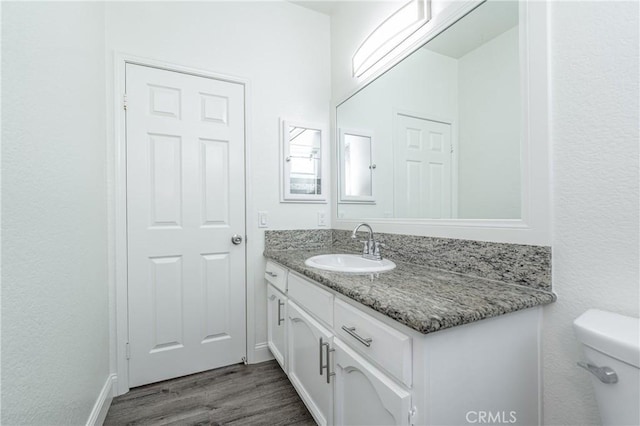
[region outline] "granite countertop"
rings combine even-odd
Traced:
[[[311,256],[337,251],[325,250],[265,250],[264,256],[333,290],[381,313],[421,333],[425,334],[540,305],[552,303],[556,298],[553,293],[523,286],[495,281],[402,262],[395,262],[397,266],[394,270],[382,273],[372,280],[369,275],[354,275],[324,271],[306,266],[304,261]]]

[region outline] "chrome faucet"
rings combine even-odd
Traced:
[[[375,260],[381,260],[382,258],[380,248],[385,246],[374,239],[374,235],[371,226],[366,223],[359,223],[355,228],[352,233],[351,238],[355,240],[357,236],[356,234],[361,227],[366,227],[368,230],[368,240],[361,241],[364,245],[362,255],[365,258]]]

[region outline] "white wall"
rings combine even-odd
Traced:
[[[459,145],[458,214],[459,218],[516,219],[521,218],[520,150],[521,106],[520,84],[519,27],[516,26],[461,57],[458,62],[458,87],[459,103],[458,141]]]
[[[264,242],[263,230],[257,228],[257,211],[269,211],[270,229],[313,228],[317,226],[317,211],[329,212],[329,204],[279,204],[279,118],[321,123],[329,123],[330,86],[330,40],[328,16],[285,2],[264,2],[109,2],[106,7],[107,59],[112,62],[114,51],[249,79],[252,92],[248,98],[250,162],[248,233],[248,261],[253,267],[253,276],[248,277],[249,297],[253,296],[256,306],[252,311],[249,304],[248,319],[249,336],[255,333],[255,342],[249,342],[250,358],[252,345],[266,342],[266,291],[263,278],[264,260],[262,255]],[[113,76],[108,76],[109,94],[113,92]],[[270,356],[264,346],[262,356]],[[113,163],[109,170],[113,177]],[[110,162],[114,155],[111,151]]]
[[[86,423],[96,400],[109,375],[107,259],[107,226],[105,120],[104,6],[100,3],[6,3],[2,3],[2,166],[3,172],[2,203],[2,418],[2,424],[66,425]]]
[[[572,329],[572,321],[588,308],[598,308],[638,317],[640,313],[639,270],[639,106],[639,3],[631,2],[552,2],[550,12],[551,35],[550,39],[552,104],[553,184],[554,219],[553,226],[553,286],[559,301],[545,308],[544,323],[544,423],[548,425],[571,424],[598,424],[599,420],[589,375],[574,364],[582,355]]]

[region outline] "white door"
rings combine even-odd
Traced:
[[[288,326],[287,338],[288,350],[288,372],[289,378],[317,423],[321,426],[331,424],[333,416],[333,379],[330,375],[332,372],[330,347],[332,334],[289,299],[287,308]]]
[[[235,245],[231,240],[234,234],[245,236],[244,178],[244,87],[239,84],[143,66],[126,64],[126,87],[128,102],[126,115],[127,168],[128,286],[129,350],[129,387],[137,386],[240,362],[246,354],[245,325],[245,242]]]
[[[270,350],[284,371],[286,371],[286,362],[285,358],[286,342],[285,330],[286,318],[287,298],[269,283],[267,289],[267,323],[268,345]]]
[[[396,122],[397,126],[396,137],[394,148],[395,164],[395,217],[408,218],[452,218],[452,200],[451,167],[452,150],[451,141],[451,124],[414,117],[398,113]]]
[[[334,342],[335,384],[335,425],[361,425],[365,426],[382,425],[408,425],[411,405],[411,394],[373,366],[344,343],[336,338]]]

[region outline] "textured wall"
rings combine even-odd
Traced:
[[[249,297],[253,294],[257,309],[249,314],[249,335],[255,329],[255,344],[266,343],[266,288],[264,284],[263,229],[258,228],[258,211],[269,211],[269,229],[297,229],[317,227],[317,212],[322,211],[329,217],[329,204],[283,204],[279,202],[279,118],[329,124],[330,81],[329,20],[327,16],[284,1],[244,2],[108,2],[107,7],[107,57],[112,58],[115,51],[249,79],[251,92],[246,106],[248,113],[248,142],[250,149],[248,199],[253,205],[246,219],[249,233],[247,261],[255,266],[253,277],[248,277]],[[114,93],[109,86],[107,94]]]
[[[109,373],[108,328],[105,112],[104,5],[100,3],[4,3],[2,7],[2,231],[2,424],[64,425],[85,424]]]
[[[559,297],[556,303],[545,307],[543,351],[544,355],[544,418],[547,425],[570,424],[598,424],[599,420],[589,376],[574,364],[582,355],[572,329],[572,321],[588,308],[597,308],[635,316],[639,316],[639,164],[638,121],[639,77],[638,58],[639,4],[635,2],[550,2],[550,42],[551,68],[554,218],[553,227],[553,287]]]

